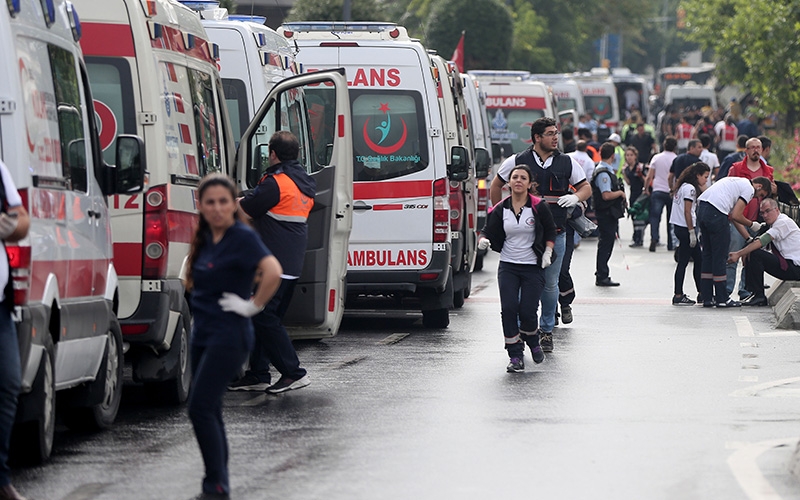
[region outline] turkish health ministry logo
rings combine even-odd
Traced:
[[[363,137],[368,147],[379,154],[387,155],[395,153],[404,145],[408,135],[407,126],[404,120],[400,118],[402,125],[402,134],[398,141],[390,145],[383,145],[392,130],[392,120],[388,103],[381,103],[379,110],[385,115],[384,119],[373,129],[380,132],[380,138],[376,144],[370,137],[369,118],[365,121],[363,129]]]

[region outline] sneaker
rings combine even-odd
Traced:
[[[715,307],[720,308],[736,308],[741,307],[741,303],[732,299],[729,298],[726,302],[722,303],[717,303]]]
[[[688,297],[686,294],[681,295],[683,296],[677,297],[673,296],[672,300],[672,304],[675,305],[692,305],[696,304],[696,302]]]
[[[304,376],[296,380],[283,376],[274,384],[266,388],[266,392],[272,394],[276,394],[292,390],[296,390],[308,386],[310,383],[310,378],[305,374]]]
[[[553,352],[553,345],[552,332],[543,332],[539,331],[540,341],[540,345],[543,352]]]
[[[511,358],[509,363],[507,367],[507,373],[518,373],[524,371],[524,363],[522,359],[514,357],[516,358]]]
[[[649,251],[651,252],[655,252],[656,250],[657,242],[653,241],[652,240],[649,246]]]
[[[531,353],[533,360],[535,364],[540,364],[545,360],[545,356],[543,351],[540,345],[537,345],[531,348]]]
[[[252,374],[245,374],[244,376],[228,385],[228,390],[233,391],[264,391],[269,385],[269,381],[263,382],[256,376]]]
[[[573,317],[572,313],[571,306],[567,305],[561,307],[561,319],[564,324],[568,324],[572,322],[573,321]]]
[[[711,308],[716,306],[716,302],[714,301],[704,301],[703,303],[703,307],[707,308]]]
[[[643,245],[643,243],[641,242],[634,242],[630,244],[629,245],[630,248],[635,248],[642,247]]]

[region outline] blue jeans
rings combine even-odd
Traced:
[[[541,315],[539,323],[539,327],[542,332],[549,333],[553,331],[555,324],[555,319],[556,309],[558,304],[559,292],[558,284],[563,260],[566,249],[566,231],[562,231],[556,236],[554,249],[555,259],[550,266],[545,269],[545,284],[541,299]]]
[[[501,316],[506,349],[510,358],[521,358],[524,350],[524,341],[536,334],[537,326],[537,311],[545,281],[544,276],[545,272],[538,265],[526,264],[518,264],[500,261],[498,268],[498,282],[501,305]]]
[[[19,348],[15,324],[11,318],[8,304],[0,304],[0,487],[10,484],[10,469],[7,465],[11,433],[15,419],[17,404],[17,398],[21,385],[21,365]]]
[[[228,447],[222,414],[223,396],[227,391],[227,386],[235,377],[249,354],[246,350],[232,346],[215,346],[211,347],[192,345],[191,350],[192,384],[188,401],[188,411],[205,465],[205,474],[202,487],[204,493],[222,493],[229,494]]]
[[[665,206],[667,209],[667,225],[668,229],[667,236],[667,240],[670,241],[669,224],[669,220],[671,212],[672,198],[668,192],[656,191],[651,192],[650,205],[650,217],[649,221],[651,228],[651,242],[659,243],[659,229],[662,213]],[[671,241],[668,247],[672,246]]]
[[[728,217],[706,201],[699,201],[697,211],[697,222],[701,233],[702,249],[701,292],[705,303],[710,303],[714,297],[717,303],[725,303],[729,298],[726,288],[726,265],[730,243],[730,234]]]
[[[278,289],[263,311],[252,318],[255,334],[255,347],[250,356],[250,368],[248,373],[253,374],[263,382],[270,382],[269,364],[271,363],[281,375],[297,380],[306,375],[306,370],[300,367],[299,359],[282,321],[290,303],[297,279],[283,279]]]

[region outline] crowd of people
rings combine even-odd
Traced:
[[[634,111],[620,133],[612,133],[601,143],[587,118],[579,121],[577,131],[565,130],[561,151],[558,146],[558,127],[554,119],[541,118],[531,125],[531,147],[504,160],[490,185],[491,213],[483,233],[488,239],[479,243],[500,253],[499,279],[503,330],[509,361],[507,372],[522,372],[524,344],[529,346],[535,364],[544,361],[543,352],[553,352],[553,328],[560,320],[570,324],[575,290],[569,270],[573,247],[581,241],[571,223],[576,213],[591,216],[596,222],[598,235],[594,285],[604,287],[620,286],[610,275],[608,263],[619,235],[619,222],[627,213],[633,224],[632,248],[645,247],[646,225],[650,225],[649,252],[665,245],[676,261],[671,304],[678,306],[701,305],[705,307],[728,308],[766,305],[764,273],[783,279],[799,279],[800,267],[800,230],[794,220],[779,212],[773,168],[768,163],[772,141],[761,133],[753,116],[742,117],[734,101],[727,110],[664,109],[653,128]],[[689,264],[697,296],[684,293],[684,283]],[[508,183],[512,195],[501,200],[502,187]],[[666,231],[662,240],[662,219],[666,208]],[[735,291],[740,261],[745,262]]]

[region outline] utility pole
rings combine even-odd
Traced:
[[[352,20],[351,9],[351,0],[344,0],[343,5],[342,17],[343,21],[348,22]]]

